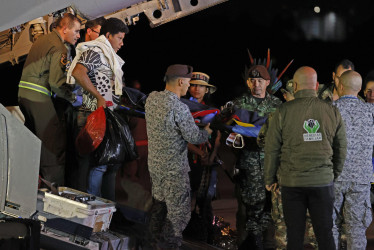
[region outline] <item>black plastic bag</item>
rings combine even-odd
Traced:
[[[119,114],[115,112],[110,110],[109,108],[105,108],[106,122],[106,128],[105,135],[102,142],[94,152],[93,156],[94,158],[94,162],[96,166],[112,164],[121,164],[127,161],[132,161],[138,157],[135,142],[131,133],[128,125],[124,118]]]

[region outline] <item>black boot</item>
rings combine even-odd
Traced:
[[[262,235],[261,233],[258,234],[250,233],[249,232],[248,236],[244,242],[239,246],[238,250],[264,250],[263,246]]]

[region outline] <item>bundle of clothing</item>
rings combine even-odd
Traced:
[[[121,111],[127,115],[132,116],[143,118],[145,118],[145,104],[147,96],[147,95],[136,89],[128,87],[123,87],[122,89],[121,104],[119,108]]]
[[[188,106],[191,113],[194,119],[196,124],[203,126],[207,125],[207,124],[212,122],[216,115],[220,113],[220,110],[216,108],[211,107],[207,105],[199,103],[193,99],[189,99],[181,98],[181,101]]]
[[[210,128],[220,130],[226,132],[232,133],[232,132],[240,134],[247,137],[257,137],[262,126],[266,121],[267,118],[259,116],[257,112],[250,111],[243,109],[239,109],[232,113],[228,119],[227,118],[221,121],[215,120],[216,116],[220,114],[220,110],[216,108],[185,98],[181,98],[182,102],[187,105],[197,125],[202,126],[212,123]],[[145,113],[144,108],[147,96],[147,95],[136,89],[128,87],[123,87],[122,101],[121,110],[129,115],[145,118]]]

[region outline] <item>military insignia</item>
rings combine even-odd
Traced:
[[[61,58],[60,61],[63,66],[66,66],[67,64],[67,55],[65,54],[61,54]]]
[[[259,78],[260,77],[260,73],[256,70],[253,70],[251,73],[252,78]]]
[[[320,127],[318,120],[310,119],[306,120],[308,121],[304,121],[304,122],[303,128],[308,132],[303,134],[304,140],[305,141],[322,141],[322,134],[317,132]]]
[[[67,60],[66,66],[65,69],[66,67],[65,71],[68,72],[70,68],[72,61],[71,60]]]

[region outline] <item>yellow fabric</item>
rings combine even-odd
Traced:
[[[249,123],[245,123],[237,120],[235,119],[233,119],[237,124],[243,127],[255,127],[255,125]]]

